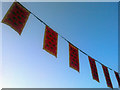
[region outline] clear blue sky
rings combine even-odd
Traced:
[[[88,57],[80,52],[79,51],[80,73],[69,67],[69,52],[68,43],[59,36],[58,39],[58,57],[56,58],[44,50],[43,49],[43,43],[45,26],[40,22],[31,14],[24,29],[21,36],[10,27],[2,23],[2,50],[3,82],[3,88],[19,88],[17,87],[24,88],[64,88],[105,88],[107,87],[105,79],[101,65],[96,62],[100,81],[99,83],[92,79],[92,76],[88,59]],[[76,46],[84,51],[95,59],[115,70],[118,71],[118,2],[96,3],[89,2],[83,3],[84,2],[75,3],[71,2],[63,3],[58,3],[46,2],[48,3],[39,2],[35,3],[31,2],[21,2],[22,6],[23,5],[31,11],[45,22],[54,30],[63,36]],[[5,15],[12,3],[10,2],[8,3],[2,3],[2,17]],[[110,75],[114,89],[118,87],[114,72],[109,70]]]

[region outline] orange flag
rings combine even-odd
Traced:
[[[116,78],[118,82],[119,88],[120,86],[120,78],[118,73],[114,71]]]
[[[58,37],[58,33],[57,33],[47,26],[46,27],[44,37],[43,49],[45,50],[56,57],[57,57],[57,47]]]
[[[23,29],[27,21],[30,14],[31,13],[17,2],[14,2],[10,8],[7,12],[2,21],[2,23],[4,23],[8,25],[12,28],[17,32],[18,32],[20,36],[21,34]]]
[[[94,59],[88,56],[91,69],[92,73],[92,75],[93,79],[99,82],[99,79],[97,69],[96,64]]]
[[[107,84],[108,87],[113,88],[112,84],[108,70],[106,66],[102,65],[102,66],[104,73]]]
[[[79,73],[79,60],[78,49],[70,43],[69,44],[69,63],[70,67],[78,71]]]

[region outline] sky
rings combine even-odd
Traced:
[[[105,79],[103,71],[101,65],[98,63],[96,63],[98,71],[100,82],[99,83],[92,79],[91,69],[89,64],[88,57],[79,51],[80,73],[73,69],[69,67],[69,44],[65,40],[58,36],[58,49],[57,58],[47,52],[43,48],[43,41],[44,37],[45,25],[38,21],[31,13],[29,18],[24,28],[21,36],[10,27],[6,24],[2,24],[2,87],[5,88],[108,88]],[[118,71],[118,2],[20,2],[24,6],[41,19],[51,27],[55,31],[66,38],[69,41],[92,57],[97,60],[116,71]],[[2,2],[2,19],[9,8],[12,4],[12,2]],[[109,70],[110,75],[112,83],[114,88],[118,87],[117,81],[113,71]]]

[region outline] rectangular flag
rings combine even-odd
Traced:
[[[45,50],[56,57],[57,57],[57,49],[58,37],[58,33],[57,33],[51,29],[51,28],[46,25],[46,27],[44,37],[43,49]]]
[[[104,73],[104,74],[107,84],[108,87],[113,88],[112,84],[108,70],[108,68],[106,66],[102,65],[102,66]]]
[[[94,59],[88,56],[91,69],[93,79],[99,82],[99,78],[97,70],[96,64]]]
[[[70,67],[78,71],[79,73],[79,60],[78,49],[70,43],[69,44],[69,63]]]
[[[114,71],[116,78],[118,82],[119,88],[120,86],[120,77],[118,73]]]
[[[31,13],[17,2],[14,2],[7,12],[2,21],[2,23],[6,24],[10,26],[12,28],[18,33],[19,33],[20,36],[21,34],[23,29],[27,21],[30,14]]]

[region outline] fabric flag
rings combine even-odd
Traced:
[[[116,78],[118,82],[119,88],[120,86],[120,78],[118,73],[114,71]]]
[[[97,70],[96,64],[94,59],[88,56],[91,69],[93,79],[99,82],[99,78]]]
[[[51,28],[46,25],[46,27],[44,37],[43,49],[45,50],[56,57],[57,57],[57,49],[58,37],[58,33],[57,33],[51,29]]]
[[[8,25],[15,30],[15,31],[19,33],[20,36],[21,34],[23,29],[27,21],[30,14],[31,13],[17,2],[14,2],[7,12],[2,21],[2,23],[4,23]]]
[[[108,70],[106,66],[102,65],[102,66],[104,73],[104,74],[107,84],[108,87],[113,88],[112,84]]]
[[[78,71],[79,73],[79,60],[78,49],[70,43],[69,44],[69,63],[70,67]]]

